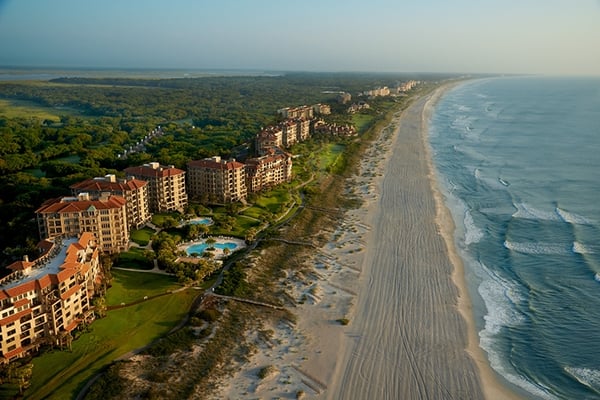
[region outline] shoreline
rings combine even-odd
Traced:
[[[464,262],[457,252],[454,238],[455,224],[449,209],[446,205],[436,177],[437,173],[434,162],[428,137],[429,133],[428,122],[437,103],[446,92],[456,86],[456,84],[448,84],[436,90],[425,104],[422,113],[422,138],[427,158],[429,170],[428,176],[436,205],[436,223],[439,227],[440,233],[446,244],[449,258],[454,267],[451,277],[459,292],[457,299],[458,303],[457,307],[467,325],[468,340],[466,350],[477,366],[485,399],[507,399],[516,400],[522,398],[505,384],[501,383],[496,372],[492,369],[483,349],[479,345],[478,333],[476,327],[471,298],[466,280]]]
[[[414,99],[405,110],[396,112],[391,123],[379,132],[361,158],[359,173],[346,182],[346,195],[358,197],[364,202],[358,209],[348,210],[338,225],[325,232],[331,238],[324,247],[306,255],[302,271],[287,270],[280,283],[286,290],[286,296],[296,304],[292,311],[298,317],[294,323],[264,321],[264,331],[247,333],[248,340],[256,346],[256,352],[248,361],[237,365],[237,371],[220,383],[218,393],[210,398],[396,398],[400,394],[405,398],[463,398],[516,399],[521,398],[498,380],[479,344],[462,262],[456,251],[454,240],[454,222],[439,190],[428,140],[427,123],[436,102],[457,83],[447,83]],[[270,374],[261,374],[268,366]]]

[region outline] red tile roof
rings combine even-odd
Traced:
[[[133,178],[135,179],[129,179],[125,181],[110,182],[109,180],[99,179],[89,179],[70,186],[70,188],[79,191],[103,191],[120,192],[133,191],[141,188],[149,184],[145,181]]]
[[[74,286],[59,296],[64,300],[70,297],[75,293],[79,291],[81,287],[79,284],[75,284]]]
[[[29,291],[35,290],[35,281],[31,280],[33,281],[26,282],[20,285],[11,288],[5,289],[6,294],[11,297],[15,297],[21,294],[27,293]]]
[[[86,211],[92,206],[98,210],[102,210],[120,208],[124,207],[127,201],[122,197],[113,195],[106,200],[78,200],[71,197],[67,197],[46,201],[35,213],[57,213],[80,212]]]
[[[16,355],[21,353],[22,351],[23,353],[23,348],[21,347],[17,347],[17,348],[4,354],[3,356],[5,359],[9,359]]]
[[[33,262],[25,261],[17,261],[7,266],[7,268],[12,270],[13,271],[20,271],[24,270],[33,266],[34,264]]]
[[[205,159],[201,160],[195,160],[191,161],[187,164],[189,168],[201,168],[219,170],[226,170],[239,169],[244,168],[244,164],[240,163],[241,162],[234,161],[218,162],[212,159]]]
[[[148,166],[137,166],[135,167],[129,167],[124,170],[127,175],[132,176],[139,177],[162,178],[179,175],[186,173],[183,170],[172,167],[166,167],[162,166],[156,169]]]

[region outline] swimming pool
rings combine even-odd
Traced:
[[[180,249],[184,250],[189,257],[197,257],[202,256],[205,251],[210,248],[214,249],[212,256],[216,259],[222,258],[227,255],[224,253],[231,253],[240,250],[246,246],[244,241],[240,239],[228,237],[213,237],[214,242],[211,244],[207,244],[206,239],[189,243],[188,244],[180,245]]]
[[[211,218],[205,217],[207,218],[198,218],[194,219],[184,222],[184,223],[192,225],[211,225],[213,222]]]
[[[186,252],[188,255],[197,254],[202,254],[207,248],[212,247],[222,250],[227,249],[231,251],[237,249],[238,245],[232,242],[226,242],[224,243],[214,243],[210,245],[206,243],[197,243],[190,246],[186,248]]]

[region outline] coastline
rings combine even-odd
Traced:
[[[457,299],[458,310],[467,324],[467,344],[466,351],[476,364],[479,373],[483,391],[486,399],[521,399],[521,397],[499,381],[496,374],[491,367],[483,350],[479,345],[478,334],[474,318],[471,299],[466,281],[464,264],[456,249],[454,238],[455,224],[450,212],[445,203],[437,181],[435,167],[428,138],[428,122],[437,103],[445,93],[456,85],[450,84],[437,89],[426,103],[422,112],[422,138],[427,156],[429,171],[428,177],[436,204],[436,222],[447,247],[448,256],[454,267],[451,277],[459,292]]]
[[[359,173],[347,182],[346,195],[360,198],[363,203],[358,209],[348,210],[338,225],[325,232],[331,238],[327,245],[306,255],[302,271],[287,270],[280,283],[295,306],[292,311],[297,317],[294,323],[264,321],[264,331],[248,333],[249,341],[256,345],[256,353],[227,379],[221,382],[214,398],[397,398],[399,393],[405,398],[465,398],[516,399],[520,398],[500,382],[479,345],[462,263],[454,245],[454,222],[439,190],[428,140],[427,122],[435,104],[455,83],[447,83],[412,101],[406,110],[397,113],[390,124],[381,130],[362,158]],[[262,374],[268,366],[269,374]]]

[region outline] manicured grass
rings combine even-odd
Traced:
[[[73,342],[72,351],[54,351],[34,359],[33,376],[30,389],[25,393],[27,399],[70,399],[75,397],[86,381],[115,359],[132,350],[143,346],[164,335],[183,318],[198,292],[190,289],[181,292],[159,297],[130,307],[109,311],[108,316],[93,323],[90,327],[90,332],[83,334],[80,338]],[[130,290],[142,285],[138,284],[139,280],[150,274],[138,273],[129,277],[123,285]],[[123,294],[112,295],[110,288],[108,297],[122,298]],[[124,271],[115,271],[116,276]]]
[[[352,116],[352,122],[356,128],[358,133],[363,133],[371,124],[375,117],[373,115],[358,113],[357,113]]]
[[[143,227],[142,229],[136,230],[132,230],[130,233],[131,240],[140,245],[141,246],[146,246],[149,242],[152,236],[155,232],[154,230],[148,227]]]
[[[242,212],[242,215],[250,217],[250,218],[261,219],[263,218],[265,214],[265,210],[257,206],[251,206],[253,207],[249,207]]]
[[[120,253],[118,257],[118,260],[115,266],[123,268],[127,268],[144,270],[148,270],[153,268],[153,263],[144,256],[145,249],[135,248],[131,248],[129,251]]]
[[[150,297],[158,294],[162,294],[181,287],[177,282],[176,278],[172,276],[159,274],[117,270],[112,270],[113,279],[112,285],[107,294],[107,305],[119,305],[122,303],[130,303],[142,299],[146,296]]]
[[[286,204],[291,198],[291,194],[287,188],[278,187],[259,197],[256,202],[256,205],[262,208],[267,210],[272,213],[276,213],[280,212],[282,205]]]
[[[321,170],[327,170],[334,169],[336,163],[341,156],[346,146],[339,144],[332,144],[325,146],[320,154],[320,166]]]

